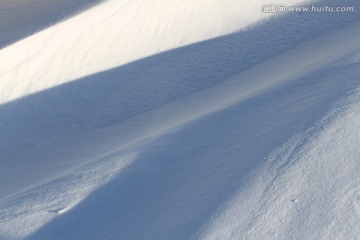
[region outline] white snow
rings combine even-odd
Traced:
[[[360,225],[359,96],[360,13],[311,13],[261,14],[261,6],[269,1],[221,0],[149,0],[65,1],[33,0],[31,4],[21,0],[0,2],[0,30],[10,34],[0,38],[0,89],[0,239],[295,239],[359,239]],[[287,5],[330,4],[322,1],[290,0]],[[334,0],[331,4],[360,7],[356,1]],[[31,5],[28,14],[22,14]],[[274,0],[271,4],[283,4]]]
[[[262,2],[255,2],[239,0],[231,0],[221,1],[217,0],[197,1],[189,0],[163,1],[159,0],[147,1],[137,0],[127,1],[109,0],[63,22],[31,36],[0,51],[0,57],[2,64],[0,74],[2,81],[1,95],[0,103],[4,103],[25,95],[32,93],[85,76],[131,62],[160,52],[233,32],[242,29],[259,20],[269,16],[260,12]],[[304,1],[298,0],[293,0],[294,3]]]
[[[328,115],[313,127],[289,140],[286,144],[270,154],[264,165],[257,172],[246,188],[240,190],[219,212],[219,216],[209,224],[201,239],[236,239],[238,235],[246,239],[356,239],[360,236],[359,185],[359,172],[360,168],[359,157],[360,132],[358,131],[360,122],[358,117],[360,108],[359,89],[356,89],[351,95],[334,107]],[[349,80],[347,77],[342,80]],[[355,66],[358,70],[359,65]]]
[[[2,0],[0,6],[0,47],[3,47],[43,29],[44,29],[57,22],[101,1],[102,0],[64,0],[60,1],[48,0]]]

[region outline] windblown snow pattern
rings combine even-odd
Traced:
[[[264,4],[285,4],[279,0],[115,0],[3,0],[0,6],[0,240],[86,240],[192,239],[277,240],[332,239],[360,240],[360,96],[360,3],[355,0],[286,0],[286,6],[316,6],[353,7],[353,12],[305,12],[263,13]]]

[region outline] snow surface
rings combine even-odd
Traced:
[[[101,1],[102,0],[64,0],[60,1],[52,0],[2,0],[0,4],[0,46],[2,47],[10,44],[15,41],[32,34],[35,32],[50,26],[58,21],[70,16],[76,12],[81,10]]]
[[[33,0],[31,4],[25,1],[5,1],[0,3],[0,30],[10,33],[0,38],[0,99],[0,239],[262,239],[360,239],[360,183],[359,140],[360,17],[360,13],[314,13],[264,14],[259,10],[269,1],[222,0],[174,1],[155,0],[61,1]],[[332,0],[331,5],[360,7],[356,1]],[[291,1],[286,4],[331,4],[327,1]],[[47,13],[38,18],[40,12]]]

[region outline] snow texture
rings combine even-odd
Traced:
[[[6,0],[0,3],[0,49],[0,240],[81,239],[260,239],[360,239],[360,233],[360,92],[360,24],[359,3],[354,0],[310,1],[288,0],[287,5],[316,5],[355,6],[354,13],[300,13],[266,14],[261,12],[261,6],[269,1],[223,0],[109,0],[105,1]],[[284,2],[273,0],[272,5]]]

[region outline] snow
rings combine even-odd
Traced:
[[[0,239],[259,239],[356,239],[360,237],[359,144],[359,87],[360,17],[359,13],[327,14],[311,13],[263,14],[260,10],[265,1],[226,0],[172,1],[150,0],[66,1],[33,0],[31,11],[23,12],[29,5],[23,1],[7,1],[0,3],[0,28],[10,34],[0,38],[0,95]],[[359,6],[355,1],[334,0],[332,4]],[[310,2],[291,0],[287,5],[304,4]],[[318,1],[310,3],[321,5],[326,2]],[[43,17],[37,17],[39,13],[46,11]],[[21,24],[19,31],[13,30]]]
[[[109,69],[161,52],[211,38],[223,35],[242,29],[266,16],[259,11],[261,7],[260,3],[246,4],[247,8],[237,7],[242,5],[242,0],[229,0],[225,1],[213,0],[202,1],[180,0],[170,2],[157,0],[144,2],[140,0],[127,1],[109,0],[77,15],[14,44],[0,51],[0,59],[11,59],[11,61],[2,61],[2,68],[0,74],[3,84],[1,94],[0,103],[4,103],[25,95],[29,94],[88,75]],[[27,81],[23,82],[26,77]]]
[[[0,32],[2,33],[0,37],[0,47],[3,47],[26,36],[30,35],[37,31],[44,29],[57,22],[100,1],[101,0],[64,0],[60,1],[48,0],[2,0],[0,6]]]
[[[257,170],[254,180],[248,181],[246,187],[238,191],[232,199],[219,211],[219,215],[204,232],[201,239],[231,239],[240,235],[246,239],[356,239],[360,236],[359,187],[359,172],[360,168],[359,159],[359,122],[358,118],[359,110],[359,89],[357,88],[344,100],[334,106],[327,116],[299,135],[295,136],[282,146],[277,149],[266,159],[266,163]],[[343,78],[345,74],[340,77],[349,82],[349,78]],[[359,65],[352,67],[358,69]]]

